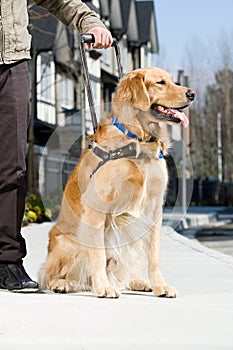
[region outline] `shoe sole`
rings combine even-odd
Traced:
[[[9,290],[10,292],[19,293],[36,293],[40,290],[37,288],[28,288],[23,289],[15,289]]]
[[[39,289],[37,288],[33,288],[17,289],[12,289],[12,290],[5,288],[1,286],[0,285],[0,290],[5,291],[13,292],[14,293],[35,293],[39,292]]]

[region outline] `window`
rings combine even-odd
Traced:
[[[66,76],[62,76],[61,81],[61,106],[68,109],[73,108],[74,102],[74,91],[73,80],[69,78]]]
[[[121,52],[122,58],[123,72],[126,74],[128,70],[128,50],[126,36],[123,36],[122,40],[121,41]]]
[[[111,54],[112,56],[111,50],[107,49],[107,50],[102,49],[104,50],[98,50],[100,51],[102,55],[101,58],[101,62],[102,62],[108,66],[110,66],[111,60]]]
[[[38,55],[37,60],[37,111],[38,111],[37,115],[38,119],[52,124],[56,124],[56,119],[55,96],[55,66],[52,55],[48,52],[43,52]]]
[[[38,88],[39,96],[40,100],[53,104],[55,101],[55,96],[54,92],[55,86],[55,76],[54,63],[51,56],[47,53],[41,53],[38,58],[37,64],[38,70]]]

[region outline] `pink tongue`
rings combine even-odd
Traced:
[[[179,111],[175,109],[170,108],[166,110],[168,111],[168,113],[172,114],[172,116],[180,120],[182,124],[186,129],[189,124],[189,121],[187,117],[184,112]]]

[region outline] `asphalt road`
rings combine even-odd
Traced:
[[[196,237],[201,243],[210,248],[221,252],[225,254],[233,256],[233,221],[230,223],[222,226],[207,228],[202,229],[201,231],[197,233]]]

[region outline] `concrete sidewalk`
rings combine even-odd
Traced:
[[[162,238],[162,264],[164,275],[168,283],[174,285],[180,293],[177,299],[156,298],[152,293],[145,293],[123,292],[120,298],[115,300],[94,298],[91,293],[82,293],[63,295],[47,293],[25,295],[12,293],[5,291],[0,291],[0,349],[25,349],[46,349],[67,350],[71,349],[94,350],[116,349],[125,350],[167,350],[217,350],[233,349],[233,258],[211,250],[203,246],[195,240],[190,240],[176,233],[172,228],[164,226]],[[28,254],[25,260],[25,265],[30,275],[36,279],[38,271],[46,256],[47,250],[47,234],[52,224],[45,223],[40,225],[32,225],[23,229],[23,235],[27,238]]]

